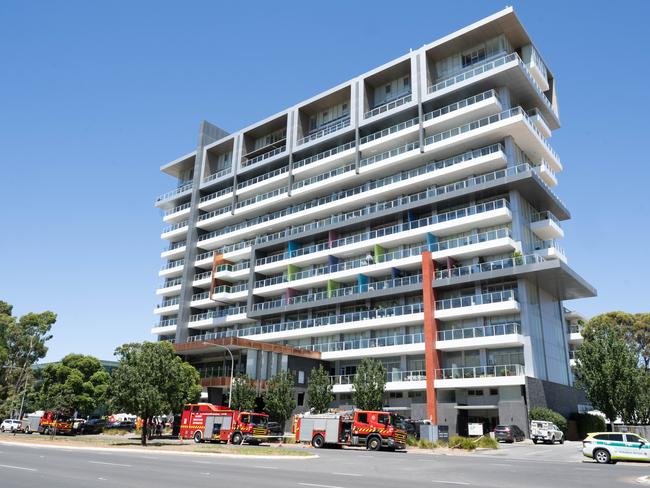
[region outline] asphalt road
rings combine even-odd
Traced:
[[[533,446],[509,446],[496,452],[465,455],[440,455],[328,449],[315,451],[320,457],[316,459],[249,459],[151,453],[82,450],[21,445],[0,444],[0,488],[36,487],[57,488],[120,487],[209,487],[222,486],[245,487],[338,488],[370,488],[403,486],[431,488],[457,486],[508,488],[513,487],[595,487],[640,486],[635,479],[650,474],[650,465],[635,464],[600,465],[579,459],[575,444],[553,452],[553,446],[544,446],[554,459],[531,455]]]

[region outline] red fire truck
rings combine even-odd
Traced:
[[[184,439],[193,439],[198,443],[206,441],[211,442],[230,442],[234,444],[240,444],[244,442],[251,444],[258,444],[268,437],[268,415],[265,414],[232,410],[227,407],[204,403],[188,404],[184,405],[181,421],[180,436]]]
[[[69,417],[49,411],[46,411],[40,419],[38,427],[38,430],[41,435],[46,435],[51,433],[64,434],[74,434],[74,430],[73,419]]]
[[[314,448],[321,448],[327,445],[358,446],[364,446],[369,450],[379,450],[383,447],[391,449],[404,449],[407,435],[402,417],[396,414],[388,412],[355,410],[350,411],[320,414],[303,414],[296,416],[294,422],[296,442],[310,442]]]

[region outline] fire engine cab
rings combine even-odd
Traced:
[[[184,439],[193,439],[196,443],[205,442],[230,442],[235,445],[244,442],[251,444],[260,444],[268,435],[268,415],[265,414],[232,410],[227,407],[204,403],[184,405],[181,421],[180,436]]]
[[[367,411],[357,410],[350,411],[320,414],[300,414],[294,420],[296,442],[310,442],[314,448],[321,448],[328,445],[363,446],[370,450],[379,450],[383,447],[391,449],[404,449],[406,442],[406,431],[402,417],[393,413],[378,411]]]
[[[59,415],[51,411],[46,411],[40,419],[38,427],[38,430],[41,435],[48,435],[52,433],[65,434],[73,434],[73,421],[69,416]]]

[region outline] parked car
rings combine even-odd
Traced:
[[[498,425],[494,430],[495,439],[499,442],[506,442],[510,443],[522,441],[526,438],[525,433],[516,425]]]
[[[563,445],[564,441],[564,434],[556,425],[551,422],[546,421],[532,420],[530,428],[531,438],[534,444],[541,442],[554,444],[556,441]]]
[[[96,419],[90,419],[83,424],[80,429],[80,434],[85,435],[93,435],[102,433],[106,425],[106,421],[102,419],[94,418]]]
[[[14,432],[24,431],[23,424],[21,420],[13,419],[4,419],[0,425],[0,431],[5,432],[5,431]]]
[[[113,422],[106,425],[106,429],[111,429],[126,430],[130,432],[136,429],[136,425],[135,422],[129,421],[116,421],[118,422]]]
[[[268,436],[278,436],[276,439],[272,438],[273,441],[277,440],[281,441],[282,439],[283,438],[279,437],[284,435],[284,430],[281,424],[277,422],[268,422],[267,425],[269,432]]]
[[[639,461],[650,462],[650,442],[637,434],[629,433],[602,432],[600,433],[589,433],[583,441],[583,455],[594,460],[598,463],[608,464],[609,463],[614,464],[620,460]]]

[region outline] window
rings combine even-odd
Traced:
[[[192,408],[192,412],[194,413],[199,411],[199,407],[198,405],[194,405]]]
[[[394,399],[403,398],[403,393],[401,392],[390,392],[389,394],[389,398]]]
[[[367,423],[367,413],[358,413],[357,416],[357,422],[362,423]]]
[[[305,382],[305,375],[304,371],[299,371],[298,374],[298,383],[300,384],[304,384]]]
[[[298,392],[297,402],[297,406],[302,406],[304,405],[304,401],[305,393],[303,392],[299,393]]]
[[[486,58],[486,53],[485,48],[481,48],[462,55],[462,64],[463,68],[464,68],[481,61]]]
[[[391,85],[389,84],[390,85],[386,85],[385,90],[385,92],[387,95],[391,93]]]
[[[403,84],[405,88],[409,86],[410,80],[408,76],[403,78]]]
[[[379,414],[378,417],[378,423],[383,424],[381,425],[388,426],[389,424],[389,415],[387,414]]]
[[[498,389],[495,388],[491,388],[489,392],[490,395],[494,396],[498,395]]]
[[[249,415],[243,415],[240,417],[240,421],[245,424],[246,424],[250,423],[250,420]]]
[[[482,389],[472,389],[468,390],[468,396],[483,396],[484,393]]]

